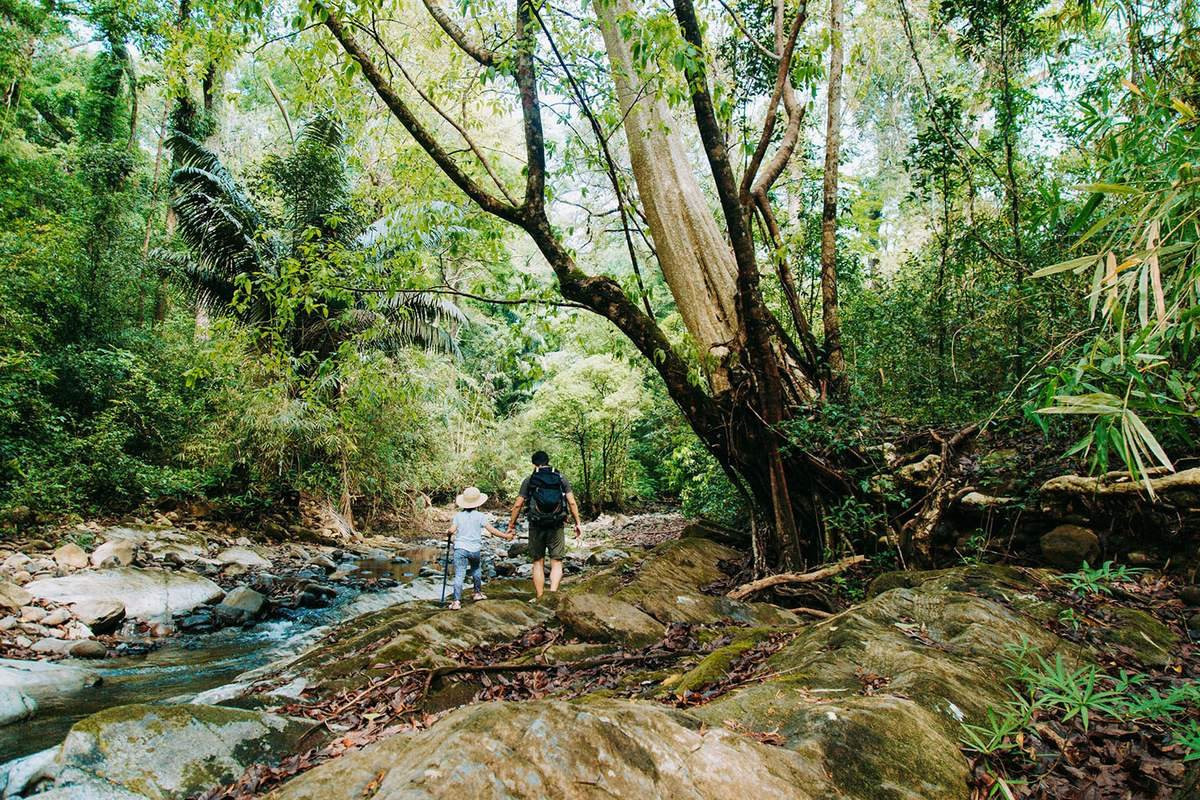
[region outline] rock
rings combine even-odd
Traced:
[[[67,655],[72,642],[59,638],[47,637],[34,642],[31,648],[34,652],[52,654]]]
[[[91,638],[95,633],[92,629],[78,620],[72,620],[61,627],[65,634],[65,638],[75,640]]]
[[[1196,613],[1189,616],[1187,620],[1187,626],[1190,632],[1200,632],[1200,613]]]
[[[930,454],[920,461],[906,465],[897,470],[896,475],[905,484],[920,488],[930,488],[942,469],[942,459],[940,455]]]
[[[18,689],[11,687],[0,687],[0,727],[31,717],[36,713],[38,706],[36,701]]]
[[[531,579],[533,574],[533,564],[526,562],[517,566],[514,573],[516,578],[527,580]]]
[[[23,585],[32,580],[32,574],[23,570],[13,573],[12,578],[13,582],[19,585]]]
[[[597,641],[614,641],[629,647],[641,647],[661,640],[665,634],[665,626],[630,604],[614,598],[595,594],[563,594],[557,600],[557,616],[567,630],[581,638]]]
[[[21,587],[7,581],[0,580],[0,609],[12,611],[18,611],[23,607],[28,605],[33,599],[33,595]]]
[[[618,561],[629,557],[628,553],[622,550],[616,549],[608,549],[591,553],[585,562],[590,565],[608,565]]]
[[[21,613],[20,619],[24,622],[41,623],[48,613],[45,609],[35,606],[26,606],[20,609]]]
[[[1130,566],[1143,568],[1160,566],[1161,560],[1149,553],[1142,551],[1132,551],[1127,554],[1126,560]]]
[[[94,567],[111,566],[128,566],[133,564],[135,556],[136,544],[133,539],[112,539],[98,546],[91,555],[91,563]]]
[[[48,627],[56,627],[62,625],[72,619],[72,613],[66,608],[61,607],[46,614],[42,619],[41,624]]]
[[[338,568],[333,560],[323,555],[316,555],[309,560],[309,565],[319,568],[327,574],[334,572]]]
[[[0,566],[0,570],[12,574],[21,571],[27,571],[33,560],[23,553],[17,552],[6,558]]]
[[[53,554],[54,560],[60,568],[67,570],[83,569],[89,566],[89,558],[87,553],[75,543],[67,543],[56,549]]]
[[[248,620],[256,618],[265,609],[267,598],[262,594],[247,586],[239,586],[228,593],[216,608],[216,613],[220,616],[237,620]]]
[[[85,640],[76,641],[67,648],[67,654],[74,658],[95,659],[101,659],[107,657],[107,647],[101,642],[89,639]]]
[[[13,628],[17,625],[18,621],[17,617],[11,615],[0,618],[0,632],[9,630]]]
[[[223,564],[237,565],[242,567],[268,569],[272,566],[271,561],[248,547],[241,546],[226,548],[215,557],[217,561]]]
[[[71,606],[71,611],[79,621],[86,625],[94,632],[100,634],[108,633],[117,629],[126,616],[125,606],[122,602],[115,600],[96,599],[80,602]]]
[[[522,557],[528,554],[529,549],[527,540],[515,540],[508,545],[507,553],[510,558]]]
[[[1186,604],[1190,606],[1200,606],[1200,585],[1191,585],[1182,588],[1179,595],[1181,600]]]
[[[1041,537],[1040,543],[1043,557],[1048,564],[1064,569],[1078,569],[1085,561],[1093,566],[1097,564],[1101,553],[1099,539],[1093,531],[1076,525],[1066,524],[1055,528]]]
[[[583,704],[545,700],[516,703],[487,702],[458,709],[429,729],[410,736],[391,736],[374,746],[327,763],[284,785],[272,795],[273,800],[325,800],[336,797],[370,797],[374,800],[469,797],[481,800],[505,798],[666,798],[681,800],[739,797],[787,798],[797,800],[837,796],[821,764],[796,752],[764,744],[715,724],[708,728],[686,713],[648,703],[601,699]],[[965,793],[965,759],[963,763],[961,792]]]
[[[44,661],[30,661],[10,659],[0,659],[0,688],[15,688],[40,703],[70,696],[100,683],[102,678],[96,673],[87,669]]]
[[[64,577],[34,581],[25,588],[36,597],[69,604],[100,600],[115,600],[122,603],[128,616],[145,620],[166,618],[175,613],[187,611],[199,605],[217,601],[224,595],[220,587],[210,580],[193,573],[131,567],[122,567],[95,571],[83,571]]]
[[[22,758],[14,760],[0,766],[0,785],[5,798],[26,796],[32,794],[39,782],[53,779],[58,772],[55,763],[58,747],[54,746]]]
[[[181,800],[238,777],[250,763],[276,760],[293,746],[310,727],[308,723],[265,713],[207,705],[129,705],[107,709],[75,723],[62,744],[56,759],[61,767],[55,782],[55,790],[79,786],[88,787],[96,798],[131,795],[154,800]]]

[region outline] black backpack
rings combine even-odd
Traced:
[[[538,469],[529,478],[529,521],[539,526],[558,526],[566,520],[565,497],[561,475],[557,471],[546,469]]]

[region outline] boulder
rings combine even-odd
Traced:
[[[306,722],[264,713],[207,705],[128,705],[107,709],[75,723],[60,748],[56,759],[60,767],[52,792],[82,786],[94,791],[96,797],[124,796],[128,793],[153,800],[184,799],[239,776],[252,763],[277,759],[288,751],[311,726]]]
[[[510,558],[522,557],[527,555],[529,549],[527,540],[515,540],[508,545],[507,553]]]
[[[216,555],[215,559],[222,564],[236,565],[248,568],[255,568],[268,569],[272,566],[271,561],[249,547],[238,546],[225,549]]]
[[[0,571],[12,574],[23,571],[28,571],[33,560],[22,552],[17,552],[7,557],[0,566]]]
[[[67,654],[72,657],[76,658],[93,659],[101,659],[106,657],[107,653],[107,647],[101,642],[89,639],[73,641],[67,649]]]
[[[93,567],[112,566],[129,566],[133,564],[136,550],[136,542],[132,539],[112,539],[98,546],[91,555],[91,563]]]
[[[34,715],[37,710],[37,703],[34,699],[18,689],[11,687],[0,687],[0,726],[26,719]]]
[[[13,688],[40,702],[66,697],[99,684],[102,680],[96,672],[78,667],[42,661],[30,661],[10,659],[0,659],[0,689]]]
[[[1042,536],[1040,542],[1043,558],[1049,565],[1064,569],[1076,570],[1085,562],[1093,565],[1097,565],[1101,552],[1099,539],[1093,531],[1076,525],[1066,524],[1057,527]]]
[[[612,597],[588,593],[562,595],[557,600],[557,616],[567,630],[582,638],[597,641],[613,641],[629,647],[641,647],[661,640],[665,634],[665,626],[630,604]]]
[[[38,580],[27,585],[26,589],[36,597],[68,604],[81,604],[104,600],[118,601],[123,604],[126,614],[130,617],[147,620],[170,617],[174,613],[187,611],[199,605],[218,601],[224,595],[219,586],[210,580],[190,572],[121,567],[110,569],[78,572],[69,576]]]
[[[1200,585],[1190,585],[1182,588],[1179,595],[1181,600],[1186,604],[1193,607],[1200,606]]]
[[[54,550],[53,557],[58,566],[65,570],[85,569],[89,566],[89,556],[79,545],[72,543],[67,543]]]
[[[61,607],[47,613],[41,620],[41,625],[49,627],[54,627],[62,625],[72,619],[72,614],[70,610]]]
[[[59,638],[45,637],[35,642],[31,648],[34,652],[50,654],[67,655],[70,648],[73,643],[71,641]]]
[[[21,613],[20,618],[22,622],[41,623],[48,613],[45,609],[35,606],[26,606],[20,609]]]
[[[121,601],[97,599],[78,602],[71,606],[71,610],[76,618],[97,633],[106,633],[116,629],[124,618],[126,614],[124,605]]]
[[[5,798],[26,796],[33,793],[38,782],[52,778],[56,774],[55,757],[59,747],[55,746],[9,762],[0,766],[0,790]]]
[[[228,593],[216,608],[217,614],[227,618],[239,620],[247,620],[255,618],[265,609],[267,598],[262,594],[247,586],[239,586]]]
[[[17,612],[33,600],[33,595],[23,588],[5,580],[0,580],[0,609]]]
[[[797,753],[758,742],[718,725],[705,726],[686,713],[649,703],[609,700],[574,703],[547,700],[516,703],[489,702],[460,708],[429,729],[410,736],[396,735],[362,751],[329,762],[288,783],[271,795],[272,800],[322,800],[345,797],[370,797],[374,800],[471,797],[480,800],[507,798],[659,798],[675,800],[740,797],[787,798],[797,800],[836,796],[820,765]]]
[[[589,555],[586,560],[586,564],[593,565],[604,566],[629,557],[629,554],[625,551],[617,549],[607,549],[600,551],[594,552]]]

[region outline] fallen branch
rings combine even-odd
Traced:
[[[840,573],[866,560],[865,556],[857,555],[806,573],[780,573],[744,584],[728,592],[726,596],[733,600],[742,600],[755,592],[781,584],[806,583],[818,581]]]

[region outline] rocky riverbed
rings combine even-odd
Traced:
[[[982,565],[878,576],[861,602],[832,615],[729,599],[730,569],[741,557],[697,526],[678,539],[679,523],[663,519],[668,536],[610,519],[589,531],[590,552],[577,551],[563,593],[530,604],[528,582],[514,578],[490,581],[487,599],[452,612],[426,599],[384,604],[328,622],[263,663],[181,704],[131,702],[77,720],[60,743],[0,769],[5,796],[59,798],[271,798],[548,797],[722,798],[759,793],[772,797],[950,800],[986,795],[994,767],[964,745],[964,724],[986,724],[989,711],[1009,701],[1014,653],[1076,668],[1134,671],[1160,697],[1200,680],[1200,656],[1188,630],[1193,613],[1174,582],[1151,577],[1081,600],[1054,571]],[[1058,789],[1022,797],[1184,797],[1189,780],[1184,748],[1157,722],[1146,720],[1120,728],[1102,716],[1087,724],[1043,716],[1025,740],[1030,751],[1007,767]],[[492,563],[517,572],[522,559],[497,548]]]

